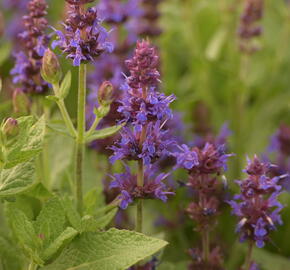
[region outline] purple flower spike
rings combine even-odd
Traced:
[[[40,73],[43,55],[49,43],[49,37],[45,33],[48,24],[45,16],[47,13],[47,5],[45,0],[32,0],[27,4],[28,14],[23,17],[23,23],[25,30],[19,34],[19,36],[23,50],[23,51],[15,53],[16,62],[14,67],[11,71],[13,78],[13,83],[21,85],[22,92],[38,94],[36,93],[42,93],[48,90],[48,84],[41,78]]]
[[[248,178],[242,181],[237,181],[240,187],[241,193],[237,195],[235,195],[234,200],[230,201],[229,203],[233,209],[233,214],[239,217],[239,222],[236,230],[240,235],[240,241],[251,240],[256,242],[257,247],[262,248],[269,239],[269,232],[276,229],[275,225],[283,223],[279,214],[283,207],[283,205],[277,200],[279,195],[281,194],[281,187],[279,184],[279,179],[285,176],[275,177],[271,177],[270,170],[271,165],[268,163],[262,163],[256,155],[252,161],[248,160],[248,165],[245,171],[248,175]]]
[[[113,44],[107,41],[108,37],[108,32],[101,25],[101,21],[97,16],[97,12],[96,8],[89,8],[85,11],[82,7],[82,5],[89,1],[76,1],[66,0],[70,5],[69,17],[64,23],[65,32],[55,31],[58,39],[53,42],[53,47],[58,46],[67,56],[69,58],[73,60],[73,65],[78,67],[81,63],[85,63],[93,60],[105,52],[111,53],[113,50]]]
[[[169,190],[163,182],[168,175],[162,173],[156,176],[156,171],[153,167],[149,167],[145,170],[144,177],[144,184],[142,187],[137,185],[137,176],[132,174],[129,167],[127,165],[124,173],[114,175],[114,180],[110,183],[110,188],[118,189],[120,193],[118,198],[120,201],[120,208],[126,209],[129,204],[133,203],[135,199],[157,199],[161,200],[166,203],[169,195],[174,195],[174,192],[169,191]]]

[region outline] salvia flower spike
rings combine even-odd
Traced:
[[[278,197],[281,193],[282,189],[278,181],[285,176],[284,175],[280,176],[272,177],[270,173],[271,164],[265,162],[261,162],[259,158],[256,155],[252,160],[248,160],[248,165],[245,171],[248,175],[246,179],[241,181],[237,181],[237,183],[240,187],[240,194],[235,195],[234,199],[229,203],[233,209],[233,214],[237,216],[239,220],[236,230],[239,234],[242,242],[247,240],[256,242],[257,247],[262,248],[269,239],[269,235],[271,231],[276,230],[276,226],[282,224],[280,213],[284,206],[278,201]]]
[[[94,7],[85,9],[83,5],[91,1],[86,0],[82,1],[70,0],[66,0],[70,5],[69,15],[63,24],[64,28],[64,32],[57,30],[55,30],[57,36],[57,40],[53,41],[52,46],[53,48],[58,47],[67,55],[67,58],[73,59],[73,65],[78,66],[82,63],[86,63],[92,61],[105,52],[113,52],[113,44],[107,41],[108,37],[108,31],[102,26],[97,14],[97,9]]]

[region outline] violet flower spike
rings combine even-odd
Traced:
[[[279,184],[279,180],[286,175],[274,177],[270,176],[270,164],[261,162],[256,155],[252,161],[248,160],[248,165],[246,169],[248,176],[244,181],[236,181],[240,187],[241,193],[234,196],[234,200],[230,201],[229,203],[233,209],[232,213],[238,217],[239,221],[236,230],[240,235],[240,241],[250,240],[256,242],[257,247],[262,248],[269,239],[269,235],[271,231],[276,229],[276,225],[281,225],[282,221],[280,216],[280,212],[284,206],[278,201],[278,197],[281,193],[282,188]]]
[[[58,39],[52,43],[52,48],[59,47],[67,56],[67,58],[73,59],[73,65],[78,66],[82,63],[93,61],[102,54],[106,52],[111,53],[113,50],[113,46],[111,42],[108,42],[108,33],[106,29],[101,26],[101,21],[98,17],[96,7],[90,8],[84,11],[79,7],[89,1],[85,1],[79,2],[66,0],[69,2],[71,10],[69,11],[68,18],[63,24],[65,31],[63,32],[59,31],[55,31]]]

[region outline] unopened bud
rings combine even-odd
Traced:
[[[111,104],[113,100],[113,95],[114,89],[112,83],[108,81],[104,81],[101,85],[98,90],[98,100],[100,105],[102,106],[106,106]]]
[[[14,112],[18,114],[25,115],[29,113],[30,109],[30,102],[29,98],[21,89],[17,88],[18,89],[14,90],[13,97],[13,106]]]
[[[13,137],[17,135],[19,131],[19,128],[17,120],[13,118],[9,118],[3,123],[2,127],[2,131],[5,136],[6,134],[6,137]]]
[[[61,78],[62,74],[61,69],[57,56],[48,48],[45,52],[43,57],[42,62],[41,74],[44,80],[48,82],[48,83],[55,84],[59,82]]]

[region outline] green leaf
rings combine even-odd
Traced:
[[[95,130],[92,134],[87,137],[86,140],[88,143],[98,139],[103,139],[105,138],[113,135],[121,129],[124,125],[117,125],[110,127],[99,130]]]
[[[117,208],[113,208],[115,209],[112,209],[107,213],[102,216],[98,217],[87,215],[82,218],[81,227],[81,231],[84,232],[89,232],[89,231],[93,232],[106,227],[112,220],[116,214],[118,209]]]
[[[101,207],[105,205],[104,199],[103,190],[101,187],[97,187],[90,190],[86,193],[84,197],[84,201],[85,213],[89,215],[93,215],[96,214],[96,210]]]
[[[62,204],[68,220],[70,223],[76,230],[81,231],[81,218],[79,214],[73,205],[73,204],[69,198],[67,197],[66,197],[62,199]]]
[[[66,219],[65,218],[65,214],[64,210],[60,201],[56,196],[45,203],[41,211],[34,224],[35,230],[38,236],[39,234],[43,240],[43,247],[46,248],[63,232]]]
[[[18,249],[16,245],[10,241],[4,236],[0,236],[0,270],[1,268],[2,270],[1,265],[5,268],[2,269],[21,269],[21,266],[23,258],[20,254]]]
[[[57,94],[60,99],[65,99],[67,96],[69,92],[71,85],[71,71],[68,71],[65,76],[60,86],[59,91]]]
[[[17,119],[19,127],[19,133],[14,139],[12,146],[8,150],[6,159],[5,168],[10,168],[18,164],[29,160],[40,152],[42,148],[42,145],[45,133],[45,121],[43,116],[37,121],[35,122],[34,118],[30,116],[26,117],[22,117]]]
[[[0,173],[0,197],[4,197],[13,196],[24,192],[32,187],[35,175],[35,163],[33,159],[28,162],[20,164],[12,168],[8,169],[2,169]]]
[[[72,137],[67,128],[65,125],[57,124],[49,123],[51,124],[47,124],[48,128],[57,133],[67,136]]]
[[[122,230],[118,230],[113,228],[106,232],[84,233],[75,238],[72,242],[52,264],[46,266],[41,269],[48,270],[124,270],[138,262],[152,255],[168,244],[165,241],[146,236],[137,232]]]
[[[43,262],[40,258],[38,254],[38,250],[40,249],[41,243],[40,238],[38,238],[33,226],[32,222],[30,222],[24,213],[13,206],[11,203],[8,207],[7,213],[9,221],[11,228],[19,243],[28,257],[32,257],[37,264],[43,264]]]
[[[213,36],[208,45],[205,52],[205,55],[207,59],[213,61],[217,59],[219,57],[222,47],[224,44],[226,40],[227,34],[227,29],[225,26],[221,26]]]
[[[53,195],[41,182],[35,184],[24,193],[27,195],[35,198],[42,199],[47,199],[53,196]]]
[[[41,258],[45,261],[46,261],[52,258],[52,256],[56,254],[60,249],[69,244],[72,239],[78,234],[78,231],[70,227],[68,227],[48,246],[41,255]]]

